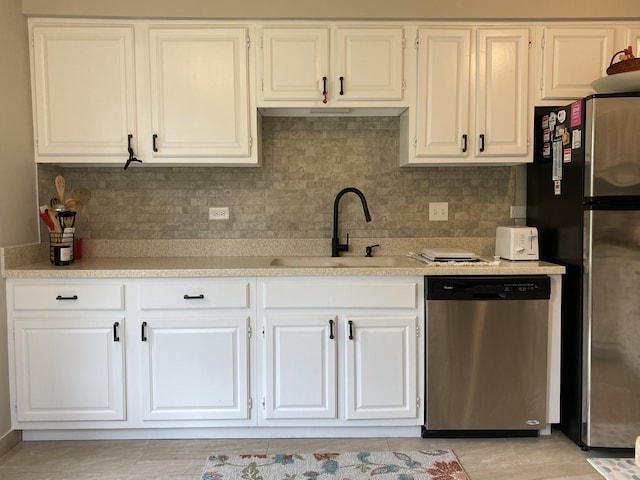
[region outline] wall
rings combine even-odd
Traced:
[[[164,0],[22,0],[23,12],[27,14],[132,17],[168,17],[183,18],[187,17],[230,18],[326,18],[359,19],[363,18],[378,19],[531,19],[566,18],[598,19],[605,18],[619,19],[640,18],[640,13],[637,0],[565,0],[561,2],[533,2],[498,0],[451,0],[445,1],[411,0],[321,0],[271,0],[267,1],[241,0],[230,2],[203,0],[183,0],[179,2]]]
[[[164,168],[134,165],[125,172],[122,167],[113,168],[40,166],[40,193],[43,204],[55,195],[54,180],[56,174],[64,174],[68,191],[81,187],[91,191],[91,199],[78,216],[77,232],[80,237],[98,239],[145,239],[290,238],[330,238],[332,231],[333,200],[342,188],[354,186],[362,190],[368,201],[373,221],[365,223],[359,199],[354,195],[345,196],[341,204],[341,232],[348,231],[352,238],[486,237],[494,239],[496,226],[508,223],[509,207],[515,200],[516,167],[399,168],[399,117],[313,118],[264,117],[262,137],[263,166],[256,168],[238,167]],[[449,221],[429,222],[428,203],[449,201]],[[208,208],[230,206],[230,220],[212,221],[208,220]]]
[[[0,191],[3,195],[5,205],[0,211],[0,247],[11,245],[34,242],[37,238],[37,229],[35,179],[35,168],[33,162],[33,148],[30,99],[30,88],[26,21],[21,13],[19,0],[1,0],[0,5],[0,84],[0,103],[2,111],[0,117],[0,166],[2,170],[0,177]],[[11,445],[14,434],[7,435],[10,430],[10,408],[8,396],[7,347],[5,282],[0,278],[0,455]]]

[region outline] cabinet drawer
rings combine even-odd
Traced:
[[[264,308],[416,308],[418,300],[418,283],[409,281],[405,282],[389,282],[381,281],[373,283],[352,281],[327,283],[323,282],[274,281],[264,283],[263,289],[264,299]]]
[[[145,310],[176,309],[200,309],[223,308],[250,308],[250,283],[244,282],[194,283],[141,284],[140,289],[140,309]]]
[[[124,306],[124,284],[93,284],[89,285],[64,283],[56,284],[19,284],[14,286],[14,310],[122,310]]]

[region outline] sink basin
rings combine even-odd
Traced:
[[[280,257],[274,258],[269,265],[276,267],[295,268],[364,268],[371,267],[394,268],[399,268],[403,267],[408,268],[417,266],[417,262],[407,257],[399,256],[359,257],[317,257],[313,256],[305,257],[290,257]]]

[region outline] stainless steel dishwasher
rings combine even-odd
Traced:
[[[550,282],[549,276],[444,276],[426,278],[425,287],[427,328],[426,405],[426,417],[422,437],[453,436],[536,436],[539,430],[546,427],[547,409],[548,347]]]

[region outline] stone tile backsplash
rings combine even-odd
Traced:
[[[68,195],[74,188],[83,187],[91,191],[91,199],[77,217],[77,236],[89,239],[235,239],[331,238],[333,203],[336,194],[344,187],[355,186],[364,192],[373,220],[366,224],[358,197],[348,193],[341,201],[340,232],[349,232],[351,237],[390,238],[435,237],[494,237],[496,226],[509,224],[509,208],[515,200],[515,166],[399,168],[399,119],[395,117],[320,118],[288,117],[264,117],[262,143],[263,167],[157,167],[132,165],[126,172],[122,167],[63,167],[41,164],[38,169],[40,205],[55,196],[54,179],[59,173],[65,176]],[[449,221],[430,222],[428,212],[429,202],[449,202]],[[207,218],[209,207],[230,207],[230,220],[211,221]]]

